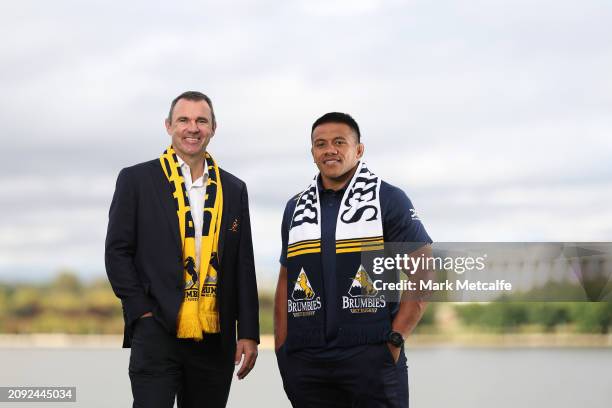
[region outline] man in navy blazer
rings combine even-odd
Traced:
[[[108,277],[115,293],[121,300],[125,322],[124,347],[131,347],[129,371],[135,407],[172,407],[176,396],[179,407],[224,407],[227,401],[234,365],[242,364],[237,373],[239,379],[244,378],[255,365],[259,340],[258,303],[246,183],[220,168],[223,204],[215,269],[219,272],[216,286],[219,333],[204,333],[202,341],[177,338],[178,315],[185,297],[184,263],[177,209],[171,185],[158,158],[120,170],[110,210],[106,241],[105,260]],[[183,175],[185,188],[193,213],[198,201],[202,204],[206,196],[206,181],[208,170],[204,156],[206,148],[217,127],[211,100],[200,92],[189,91],[178,96],[172,103],[166,126]],[[197,229],[198,221],[195,215],[193,220]]]

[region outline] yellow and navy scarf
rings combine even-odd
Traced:
[[[222,188],[218,166],[210,154],[204,153],[209,172],[206,187],[206,193],[203,214],[203,220],[199,269],[195,264],[196,255],[195,248],[195,231],[189,201],[180,167],[175,152],[171,146],[160,156],[160,161],[165,174],[173,189],[173,197],[176,204],[183,253],[184,281],[184,299],[178,315],[177,338],[189,338],[197,340],[203,340],[203,333],[216,333],[220,332],[217,302],[217,279],[219,270],[217,253],[220,227],[223,208],[223,199]]]

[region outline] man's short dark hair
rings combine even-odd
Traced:
[[[345,113],[337,112],[330,112],[325,114],[319,118],[313,123],[311,131],[311,136],[317,126],[328,123],[342,123],[347,125],[355,132],[357,139],[358,143],[360,143],[360,132],[359,127],[356,121],[349,115]]]
[[[211,99],[203,93],[196,91],[186,91],[181,94],[174,99],[171,104],[168,116],[168,120],[171,124],[172,120],[172,117],[175,106],[179,100],[183,99],[191,101],[205,101],[210,108],[211,112],[211,117],[213,130],[216,129],[216,120],[214,110]]]

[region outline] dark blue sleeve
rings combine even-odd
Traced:
[[[292,198],[286,205],[284,212],[283,217],[281,228],[282,247],[280,256],[279,261],[282,266],[287,266],[287,257],[286,257],[288,241],[288,237],[291,215],[292,217],[293,213],[295,206],[295,200]]]
[[[383,230],[385,242],[416,242],[433,243],[417,213],[411,201],[402,190],[385,182],[382,182],[380,193],[381,199],[381,210],[383,214]]]

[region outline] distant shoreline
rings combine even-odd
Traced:
[[[612,334],[603,335],[599,334],[580,334],[564,333],[546,334],[542,333],[532,334],[488,334],[484,333],[472,334],[417,334],[410,337],[407,341],[406,347],[409,349],[414,348],[553,348],[612,348]],[[119,335],[76,335],[51,333],[49,334],[0,334],[0,349],[21,348],[51,349],[121,349],[123,336]],[[273,335],[262,335],[260,349],[265,350],[273,349]]]

